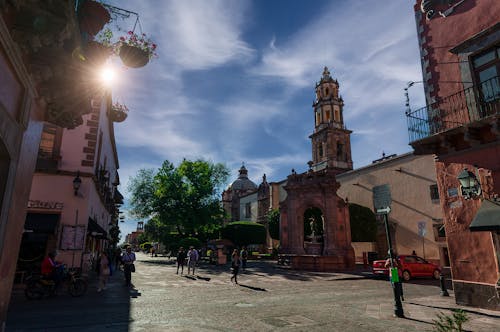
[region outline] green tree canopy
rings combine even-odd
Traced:
[[[350,222],[351,232],[351,240],[354,242],[372,242],[376,240],[377,225],[375,215],[372,210],[364,206],[352,203],[349,203]]]
[[[272,239],[279,240],[280,238],[280,213],[279,209],[274,209],[270,211],[268,215],[268,219],[269,233]]]
[[[199,238],[205,238],[207,233],[211,233],[222,220],[224,211],[219,203],[220,190],[227,181],[229,174],[227,167],[222,164],[199,160],[193,161],[183,160],[177,168],[167,160],[157,171],[142,169],[137,174],[130,182],[128,189],[131,194],[131,208],[134,215],[140,218],[152,218],[151,224],[145,232],[161,238],[174,229],[182,237],[193,236]]]

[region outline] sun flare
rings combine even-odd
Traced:
[[[110,67],[103,67],[100,72],[100,79],[103,84],[107,86],[109,86],[114,83],[116,75],[115,71]]]

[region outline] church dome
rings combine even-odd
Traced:
[[[244,165],[242,165],[239,171],[239,177],[231,184],[230,188],[233,190],[253,190],[257,189],[257,185],[252,181],[248,178],[248,172]]]

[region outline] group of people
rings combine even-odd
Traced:
[[[177,263],[177,270],[176,274],[180,273],[179,272],[179,267],[181,270],[181,276],[183,273],[183,269],[187,262],[188,270],[187,274],[190,275],[192,270],[192,275],[194,276],[195,275],[195,271],[196,265],[200,257],[198,251],[192,246],[190,246],[189,251],[186,253],[183,247],[181,246],[178,251],[176,259]]]
[[[134,263],[136,259],[135,253],[132,252],[131,247],[127,247],[125,253],[121,254],[121,250],[115,254],[115,266],[114,270],[118,270],[119,266],[122,264],[125,278],[125,286],[130,287],[131,285],[131,273],[135,271],[135,267]],[[105,289],[109,278],[113,272],[113,263],[111,259],[105,251],[101,251],[100,255],[96,263],[96,271],[99,277],[99,282],[97,292],[100,292]]]
[[[106,251],[101,251],[98,259],[96,263],[96,271],[99,277],[97,293],[105,290],[109,278],[112,274],[113,270],[117,270],[122,264],[125,278],[125,286],[131,287],[131,275],[135,270],[135,266],[136,256],[129,245],[123,255],[118,250],[114,257],[115,261],[114,263]],[[177,261],[177,275],[180,268],[182,276],[186,263],[188,268],[187,274],[194,276],[197,263],[200,258],[198,251],[192,245],[186,253],[184,247],[179,248],[176,259]],[[61,278],[60,269],[63,265],[56,261],[57,251],[51,251],[42,263],[41,270],[42,275],[49,279],[53,279],[58,284]],[[232,272],[231,281],[238,285],[237,278],[240,268],[244,271],[247,265],[248,253],[244,246],[241,251],[234,249],[231,256],[231,268]]]

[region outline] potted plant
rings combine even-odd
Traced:
[[[88,41],[84,49],[84,59],[94,64],[101,64],[107,60],[114,52],[114,46],[111,41],[113,34],[111,30],[108,28],[99,33],[94,39],[95,40]]]
[[[121,103],[117,102],[116,102],[112,105],[111,110],[111,117],[112,121],[117,122],[122,122],[127,118],[129,109],[128,110],[127,106]]]
[[[149,61],[152,58],[157,56],[156,51],[156,44],[151,41],[145,34],[137,35],[133,31],[129,31],[126,36],[120,37],[119,46],[119,55],[123,63],[128,67],[137,68],[145,66]]]
[[[80,30],[86,33],[91,36],[95,36],[104,26],[104,25],[110,21],[111,17],[107,9],[100,3],[96,1],[89,0],[85,0],[81,5],[78,12]]]

